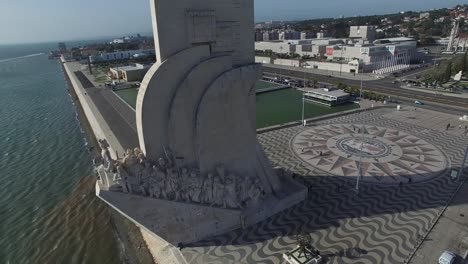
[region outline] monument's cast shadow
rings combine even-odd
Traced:
[[[350,259],[362,257],[368,253],[368,249],[359,248],[358,244],[369,237],[375,243],[386,239],[374,236],[382,227],[387,232],[395,232],[392,236],[402,235],[402,241],[394,241],[395,244],[402,243],[416,244],[435,220],[440,209],[445,206],[454,192],[461,183],[458,179],[451,179],[451,171],[460,168],[449,168],[441,175],[424,182],[403,182],[396,184],[380,184],[360,182],[359,192],[356,191],[357,177],[345,177],[318,175],[309,176],[293,175],[295,179],[308,187],[309,194],[307,200],[252,226],[184,246],[185,248],[214,247],[230,246],[259,248],[265,246],[279,256],[287,250],[293,249],[296,245],[296,236],[301,233],[311,233],[314,241],[312,245],[317,247],[326,258],[345,257]],[[409,220],[399,228],[395,230],[395,217],[410,212],[410,217],[402,218]],[[452,200],[452,204],[463,204],[468,202],[468,196]],[[321,248],[322,241],[329,246]]]

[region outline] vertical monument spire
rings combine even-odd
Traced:
[[[196,167],[204,174],[208,173],[221,166],[231,173],[260,179],[267,193],[273,193],[280,190],[280,183],[256,139],[255,114],[255,83],[261,76],[261,66],[254,63],[253,23],[253,0],[203,0],[199,1],[187,0],[151,0],[156,54],[158,61],[144,78],[138,97],[136,111],[140,146],[146,156],[154,160],[169,154],[182,160],[183,166]]]

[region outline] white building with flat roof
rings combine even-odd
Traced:
[[[285,42],[280,41],[272,42],[264,41],[262,42],[255,42],[255,50],[264,51],[270,50],[275,53],[280,54],[291,54],[296,52],[296,45]]]
[[[100,53],[96,55],[89,56],[90,61],[91,63],[100,62],[105,62],[121,60],[127,60],[131,58],[137,57],[154,56],[156,52],[152,49],[149,50],[130,50],[114,52],[106,53]]]
[[[370,41],[374,41],[376,38],[376,26],[351,26],[350,29],[350,33],[349,37],[352,38],[356,38]]]
[[[402,65],[409,65],[413,63],[417,63],[421,60],[422,54],[417,51],[417,45],[416,41],[406,41],[402,42],[387,42],[388,44],[349,45],[335,45],[327,46],[326,53],[328,60],[345,62],[358,61],[363,64],[363,72],[371,72]]]
[[[349,102],[351,98],[350,94],[336,88],[322,88],[324,89],[317,90],[307,91],[304,96],[305,100],[320,104],[331,106],[342,104]]]
[[[111,68],[109,71],[109,76],[113,79],[122,79],[128,82],[141,81],[142,81],[145,75],[151,67],[153,65],[147,64],[149,65],[142,64],[137,63],[137,64],[133,65]]]

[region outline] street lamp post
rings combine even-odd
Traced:
[[[436,63],[438,59],[440,54],[438,53],[442,52],[440,48],[437,48],[436,51],[436,57],[434,59],[434,64],[433,68],[435,71],[436,67]]]
[[[305,78],[306,74],[304,70],[304,87],[302,91],[302,126],[306,127],[305,126],[305,85],[306,87],[305,83],[306,77]]]
[[[304,112],[305,108],[305,95],[304,97],[305,93],[303,89],[302,98],[302,126],[306,127],[305,126],[305,114],[304,116],[305,112],[304,114],[305,110]]]
[[[362,132],[362,138],[360,150],[359,168],[357,180],[355,188],[356,193],[359,193],[360,180],[362,176],[362,154],[364,142],[364,131],[365,121],[363,121],[362,129],[361,134]],[[362,92],[363,84],[362,75],[361,77],[360,96],[360,103],[361,105],[362,97]],[[361,113],[362,115],[362,112]]]
[[[342,67],[343,53],[343,45],[341,48],[340,63],[340,77],[342,73]]]

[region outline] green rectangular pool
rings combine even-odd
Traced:
[[[299,120],[302,118],[302,92],[296,90],[291,88],[291,89],[280,90],[266,93],[258,94],[256,100],[257,111],[256,109],[257,128],[261,128],[281,124]],[[353,103],[338,106],[330,107],[309,103],[305,103],[305,118],[311,118],[358,108],[358,105]],[[138,92],[135,87],[130,89],[120,90],[114,92],[135,109],[137,96]],[[274,87],[277,85],[260,81],[257,85],[257,89],[262,89]]]

